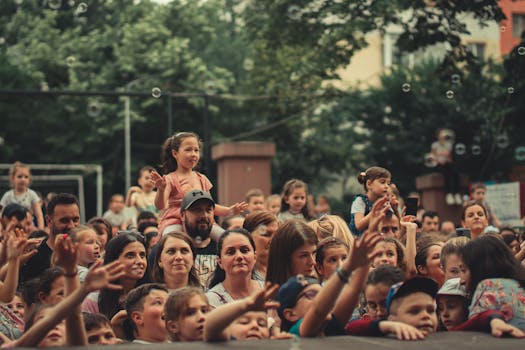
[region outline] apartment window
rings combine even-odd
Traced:
[[[516,38],[520,38],[522,34],[525,29],[525,14],[513,14],[512,17],[512,25],[513,37]]]
[[[470,43],[466,45],[468,46],[467,47],[472,54],[481,61],[485,61],[485,52],[486,44],[484,43]]]

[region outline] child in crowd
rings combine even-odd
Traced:
[[[113,236],[111,223],[105,219],[101,217],[94,217],[89,220],[87,224],[94,229],[97,235],[97,241],[100,242],[101,252],[101,257],[103,257],[107,243]]]
[[[317,203],[315,207],[315,211],[316,215],[318,218],[324,215],[329,215],[331,210],[330,206],[329,199],[326,195],[319,195],[317,198]]]
[[[492,209],[490,205],[485,198],[486,192],[486,185],[482,183],[474,183],[471,187],[471,199],[483,205],[486,210],[489,223],[489,225],[493,225],[499,227],[502,225],[499,219]]]
[[[139,176],[137,181],[139,186],[134,186],[130,187],[126,196],[125,204],[126,206],[135,208],[137,212],[148,211],[157,214],[158,212],[155,203],[156,191],[154,191],[155,184],[151,177],[151,173],[156,170],[150,166],[144,166],[139,171]]]
[[[246,210],[248,214],[249,213],[256,211],[260,211],[265,210],[265,201],[264,194],[261,189],[255,188],[254,189],[250,189],[246,194],[245,199],[246,204],[247,202],[247,206]]]
[[[94,229],[85,225],[80,225],[70,231],[69,235],[73,242],[77,244],[78,256],[77,265],[80,282],[83,282],[87,273],[88,269],[96,260],[100,258],[100,246],[98,242],[98,237]]]
[[[9,309],[22,320],[24,320],[25,314],[26,304],[23,299],[22,296],[21,292],[17,291],[14,297],[11,302],[7,303],[6,305],[8,309]]]
[[[404,280],[404,272],[398,267],[390,265],[382,265],[372,270],[368,276],[364,291],[366,302],[366,315],[362,318],[369,319],[385,319],[387,315],[386,304],[387,297],[391,286]]]
[[[372,266],[376,268],[380,266],[385,265],[395,266],[399,268],[406,274],[407,272],[407,265],[405,255],[405,249],[401,242],[394,238],[390,237],[385,237],[380,241],[378,242],[376,246],[374,251],[376,255],[373,261]]]
[[[165,326],[163,317],[164,307],[168,298],[168,290],[164,285],[156,283],[148,283],[140,286],[130,291],[126,298],[125,306],[128,317],[128,321],[124,323],[124,329],[126,333],[127,339],[140,344],[149,344],[166,342],[168,339],[168,333]]]
[[[87,343],[90,345],[113,345],[122,343],[121,339],[117,338],[109,320],[105,316],[101,314],[95,314],[83,312],[82,314],[83,318],[84,326],[86,332],[87,338]]]
[[[39,283],[37,289],[36,288],[37,294],[36,295],[39,303],[52,306],[57,304],[64,299],[65,293],[65,274],[64,270],[60,267],[54,267],[46,269],[40,276],[39,279]]]
[[[270,308],[275,308],[280,305],[276,302],[272,300],[278,290],[278,285],[274,285],[268,284],[265,288],[246,298],[227,304],[218,307],[207,315],[204,325],[204,341],[225,341],[230,339],[241,340],[266,339],[270,338],[270,330],[268,326],[268,318],[266,310]]]
[[[445,275],[442,268],[441,263],[441,254],[443,243],[436,240],[419,246],[421,247],[417,249],[417,253],[415,259],[417,273],[421,276],[427,277],[433,279],[439,285],[437,286],[442,286],[445,280]]]
[[[316,269],[320,282],[326,281],[348,256],[350,247],[336,237],[328,237],[318,242],[316,253]]]
[[[371,218],[370,212],[375,201],[382,197],[388,196],[390,189],[391,173],[386,169],[374,166],[375,167],[368,168],[365,172],[361,172],[358,176],[358,181],[364,186],[365,194],[361,194],[356,196],[351,206],[351,213],[350,228],[353,234],[359,237],[368,226]]]
[[[311,227],[315,232],[319,240],[329,237],[333,237],[337,238],[347,245],[348,247],[352,247],[354,242],[354,238],[349,229],[347,224],[340,216],[327,214],[315,220],[310,221],[307,225]]]
[[[282,223],[292,219],[300,220],[304,222],[307,222],[311,220],[310,213],[307,202],[308,190],[307,184],[300,180],[296,179],[291,179],[285,183],[282,194],[280,211],[277,216],[278,220]]]
[[[277,194],[272,194],[266,198],[266,210],[277,216],[279,214],[281,206],[281,196]]]
[[[460,277],[460,272],[462,268],[462,263],[460,255],[462,247],[468,244],[469,238],[463,236],[461,237],[456,237],[451,239],[446,242],[441,251],[441,255],[440,259],[441,265],[445,275],[445,280],[453,278]]]
[[[107,211],[103,214],[103,218],[109,221],[112,226],[113,235],[120,229],[124,230],[129,222],[129,220],[124,212],[125,205],[124,204],[124,199],[123,195],[119,194],[115,194],[111,196],[109,203],[109,207]]]
[[[231,216],[228,216],[224,218],[221,224],[221,226],[224,230],[228,230],[236,228],[242,228],[244,223],[244,216],[240,215],[235,215]]]
[[[182,201],[184,195],[192,190],[200,190],[209,192],[213,185],[206,176],[193,169],[198,165],[200,158],[201,143],[198,135],[192,132],[179,132],[166,140],[163,145],[162,170],[165,175],[163,177],[155,171],[151,172],[151,179],[154,181],[157,188],[157,193],[155,199],[155,204],[158,210],[164,210],[159,226],[159,232],[163,234],[165,228],[172,225],[177,226],[170,228],[170,232],[182,229],[181,214],[180,210]],[[241,202],[228,207],[216,204],[214,210],[214,215],[221,216],[239,214],[246,209],[246,202]],[[216,241],[224,231],[220,226],[214,224],[212,230],[211,236]]]
[[[171,342],[180,341],[203,341],[204,326],[207,315],[210,310],[210,306],[206,297],[202,289],[195,287],[183,287],[172,292],[169,296],[164,308],[165,326],[169,334]]]
[[[448,331],[452,329],[466,321],[468,317],[468,300],[466,296],[466,291],[465,286],[461,285],[459,277],[446,280],[442,287],[440,289],[437,294],[437,301],[438,313],[440,324],[444,329]]]
[[[11,203],[15,203],[24,207],[36,218],[37,228],[43,231],[44,227],[44,219],[41,204],[40,206],[41,201],[36,192],[29,188],[31,181],[31,174],[29,166],[17,161],[11,167],[9,171],[9,177],[11,185],[13,189],[6,192],[2,197],[0,201],[0,207],[5,207]]]
[[[462,205],[462,199],[460,193],[459,194],[460,188],[459,176],[454,166],[453,154],[452,149],[455,137],[454,131],[441,128],[436,131],[436,141],[432,143],[431,148],[432,159],[435,161],[436,166],[436,170],[442,173],[445,182],[446,200],[447,205]]]

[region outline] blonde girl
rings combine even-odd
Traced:
[[[37,227],[40,231],[44,229],[44,220],[42,210],[40,203],[40,199],[36,192],[29,188],[31,181],[31,174],[29,166],[17,161],[11,167],[9,171],[9,177],[11,185],[13,189],[6,192],[0,200],[0,206],[3,207],[11,203],[15,203],[27,208],[32,215],[36,218],[37,223]]]
[[[201,288],[187,286],[171,292],[165,305],[164,312],[165,324],[171,341],[203,341],[204,325],[207,314],[210,310],[210,306],[206,297]]]
[[[190,132],[180,132],[167,139],[164,143],[162,153],[162,171],[166,175],[162,176],[155,171],[151,171],[151,179],[155,184],[157,191],[155,199],[155,205],[158,210],[164,210],[159,226],[159,231],[162,235],[166,227],[170,226],[170,232],[181,231],[182,227],[181,214],[180,212],[182,200],[185,194],[193,190],[200,190],[209,192],[213,185],[207,177],[193,169],[199,164],[200,156],[201,142],[197,134]],[[214,215],[223,216],[237,214],[241,213],[247,206],[245,202],[240,202],[228,207],[216,204],[214,210]],[[212,230],[212,237],[217,239],[224,230],[215,224]]]
[[[347,246],[351,248],[354,242],[354,238],[351,233],[346,222],[340,217],[336,215],[322,215],[319,219],[311,221],[307,225],[311,227],[315,231],[317,236],[319,240],[329,237],[333,237],[337,238],[343,242]]]
[[[308,193],[308,188],[306,183],[297,179],[288,180],[283,187],[281,199],[281,206],[279,214],[277,216],[278,220],[282,223],[292,219],[301,220],[299,221],[307,222],[311,220],[310,212],[307,201]]]
[[[350,229],[354,235],[359,236],[365,231],[369,224],[371,215],[370,214],[374,202],[380,198],[388,196],[391,190],[390,188],[391,174],[387,169],[380,167],[374,166],[359,174],[357,178],[359,183],[363,185],[366,194],[360,194],[356,196],[351,206],[351,214]]]

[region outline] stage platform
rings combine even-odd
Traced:
[[[525,339],[495,338],[488,334],[476,332],[452,332],[450,333],[436,333],[421,341],[401,341],[391,338],[378,338],[347,336],[304,339],[300,339],[298,343],[294,343],[290,340],[235,341],[220,343],[211,343],[197,342],[147,345],[131,344],[124,344],[116,346],[91,347],[70,347],[66,349],[86,350],[95,348],[109,350],[128,349],[132,350],[147,349],[163,350],[184,349],[198,350],[231,349],[270,350],[381,350],[389,349],[400,350],[422,349],[429,350],[437,349],[456,350],[470,349],[475,350],[489,349],[494,350],[525,350]],[[293,344],[298,344],[298,348],[291,349]]]

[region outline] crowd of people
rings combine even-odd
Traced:
[[[248,191],[243,201],[229,205],[217,204],[209,192],[213,185],[206,176],[195,170],[200,158],[201,142],[194,132],[180,132],[164,141],[161,172],[147,165],[140,170],[138,185],[130,188],[126,196],[118,194],[111,196],[108,212],[81,223],[78,199],[73,194],[55,193],[47,196],[44,205],[37,194],[30,189],[31,173],[27,165],[16,161],[10,171],[11,190],[2,197],[0,260],[0,341],[3,347],[50,347],[71,345],[136,343],[145,344],[190,341],[224,341],[329,336],[390,336],[403,340],[422,340],[434,332],[469,331],[488,332],[495,336],[525,337],[525,244],[521,233],[503,225],[487,209],[483,184],[472,185],[472,201],[464,203],[461,223],[454,223],[420,207],[413,213],[408,213],[387,169],[375,166],[357,175],[365,191],[348,204],[350,220],[331,214],[328,197],[319,196],[315,205],[305,182],[295,178],[286,182],[281,193],[267,196],[259,188]]]

